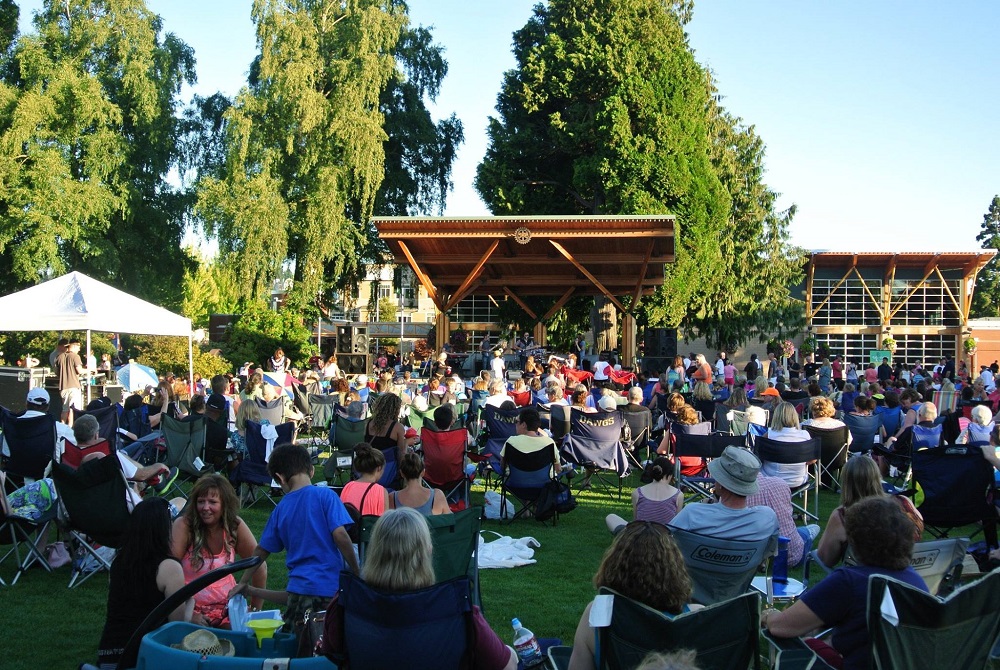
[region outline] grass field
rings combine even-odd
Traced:
[[[557,637],[570,644],[582,609],[594,594],[591,579],[611,538],[604,524],[604,516],[612,511],[630,519],[629,498],[632,488],[639,483],[637,475],[629,477],[621,502],[614,493],[588,491],[577,493],[579,508],[561,518],[555,528],[529,519],[502,525],[496,521],[484,521],[484,529],[516,537],[532,536],[542,544],[535,554],[537,564],[514,569],[480,571],[485,616],[504,641],[510,637],[509,619],[516,616],[540,637]],[[74,590],[67,589],[70,573],[68,566],[50,574],[38,568],[28,571],[15,586],[0,586],[0,629],[4,634],[0,665],[5,670],[24,670],[36,668],[75,668],[82,661],[93,662],[104,618],[108,577],[99,574]],[[241,514],[258,538],[270,511],[266,501]],[[269,587],[283,589],[287,576],[283,554],[269,558]],[[821,518],[824,522],[838,502],[833,493],[821,493]],[[0,574],[8,583],[13,571],[5,564]],[[473,490],[473,501],[482,502],[483,488]],[[796,568],[791,576],[801,576]]]

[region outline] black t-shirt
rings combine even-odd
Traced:
[[[804,372],[807,378],[810,378],[817,374],[820,367],[820,365],[814,362],[804,364]]]
[[[880,381],[886,381],[891,379],[893,372],[892,368],[888,364],[884,363],[878,367],[878,377]]]

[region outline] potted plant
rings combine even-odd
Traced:
[[[971,336],[965,338],[963,342],[963,348],[966,354],[969,355],[976,353],[977,349],[978,343],[977,339]]]
[[[883,349],[888,351],[894,355],[897,349],[897,344],[894,338],[890,336],[885,336],[881,343]]]
[[[816,349],[816,339],[812,336],[807,336],[803,341],[798,350],[805,356],[813,353]]]
[[[790,339],[786,339],[781,342],[781,354],[783,358],[789,358],[793,356],[795,352],[795,345]]]

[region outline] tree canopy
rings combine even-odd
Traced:
[[[20,288],[74,268],[170,307],[180,304],[179,286],[188,262],[179,245],[183,231],[184,196],[165,180],[176,161],[179,126],[176,116],[181,85],[195,81],[193,52],[173,34],[161,35],[161,20],[149,11],[142,0],[47,0],[34,19],[35,32],[13,40],[10,2],[0,5],[3,55],[0,70],[0,218],[0,264],[9,269],[0,280],[5,290]]]
[[[1000,270],[996,256],[978,274],[972,302],[970,310],[972,318],[993,317],[1000,316]],[[981,224],[981,230],[975,239],[980,242],[983,249],[992,249],[1000,251],[1000,196],[995,195],[990,204]]]
[[[318,295],[362,278],[366,262],[383,262],[383,252],[368,221],[375,212],[398,214],[443,207],[456,146],[462,139],[461,124],[453,117],[434,125],[423,101],[434,97],[448,68],[428,30],[408,26],[405,4],[396,0],[290,0],[254,0],[252,15],[257,27],[258,56],[251,68],[249,84],[224,113],[223,165],[199,182],[197,210],[209,234],[217,236],[223,261],[233,268],[241,298],[248,301],[265,294],[281,263],[293,261],[295,284],[289,301],[293,309],[312,305]],[[219,106],[208,109],[218,119]]]
[[[796,277],[796,263],[787,247],[786,232],[791,213],[774,212],[775,195],[762,182],[763,141],[720,107],[710,78],[694,57],[682,25],[690,16],[691,2],[665,3],[659,0],[554,0],[536,7],[531,20],[513,36],[516,68],[507,72],[488,131],[491,143],[477,173],[476,188],[494,214],[677,214],[676,260],[666,271],[665,286],[645,307],[645,316],[652,325],[684,326],[717,341],[738,344],[752,333],[746,322],[739,332],[722,332],[723,324],[736,315],[753,317],[755,305],[787,303],[788,286]]]

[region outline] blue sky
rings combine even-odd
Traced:
[[[755,127],[767,144],[767,183],[782,195],[780,206],[798,205],[798,213],[791,227],[792,241],[807,248],[847,251],[959,251],[979,248],[975,238],[990,200],[1000,191],[1000,136],[994,122],[1000,109],[1000,55],[994,30],[1000,23],[1000,3],[986,0],[945,3],[916,0],[805,2],[798,0],[700,0],[688,30],[698,60],[714,72],[727,109]],[[455,112],[465,125],[466,137],[453,173],[455,184],[446,213],[458,216],[488,213],[472,187],[476,166],[486,151],[485,129],[505,70],[513,66],[510,35],[527,21],[535,0],[409,0],[412,22],[432,26],[437,41],[444,45],[451,69],[435,108],[442,116]],[[163,17],[165,26],[195,48],[199,76],[198,93],[237,93],[256,49],[249,0],[147,0],[149,7]],[[21,2],[23,25],[41,1]]]

